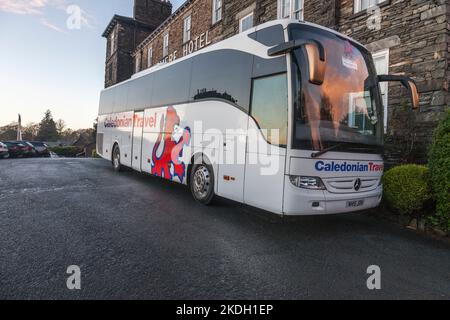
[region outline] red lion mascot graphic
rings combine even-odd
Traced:
[[[160,132],[152,153],[152,174],[172,181],[175,177],[179,178],[180,182],[183,182],[186,174],[186,164],[181,160],[183,156],[183,147],[189,145],[191,138],[191,131],[189,127],[183,128],[180,127],[180,119],[176,111],[172,106],[167,108],[166,116],[161,118],[160,127]],[[164,143],[162,151],[158,152],[163,141],[164,139]]]

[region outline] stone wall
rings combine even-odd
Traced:
[[[138,21],[143,22],[155,28],[165,21],[172,13],[172,4],[167,0],[134,0],[134,19]]]
[[[277,19],[278,13],[278,7],[277,0],[257,0],[256,9],[256,15],[257,19],[254,21],[258,24],[260,24]]]
[[[313,22],[317,24],[331,28],[336,28],[338,21],[338,16],[339,0],[315,1],[311,1],[305,0],[304,5],[304,20],[307,21]]]

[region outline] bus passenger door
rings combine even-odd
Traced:
[[[245,203],[262,209],[283,214],[283,195],[285,174],[286,152],[288,125],[288,104],[287,77],[286,73],[253,79],[252,101],[248,129],[248,140],[246,158],[244,199]]]
[[[132,154],[132,168],[140,172],[142,163],[142,144],[143,132],[144,116],[144,112],[136,112],[134,115],[133,127],[133,131]]]

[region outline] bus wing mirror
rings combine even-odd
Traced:
[[[278,45],[268,50],[268,55],[272,57],[275,56],[291,52],[296,49],[301,47],[305,47],[307,53],[309,66],[309,79],[311,83],[319,85],[323,83],[325,74],[326,64],[325,50],[323,46],[319,41],[310,39],[305,41],[303,40],[295,40]]]
[[[306,44],[305,47],[308,56],[309,70],[309,81],[314,84],[318,85],[322,85],[324,81],[325,73],[326,66],[325,57],[321,58],[320,49],[316,45],[310,44]]]
[[[414,80],[410,78],[405,76],[387,75],[379,75],[378,77],[378,81],[381,82],[399,82],[407,89],[411,99],[413,109],[418,109],[419,107],[420,97],[418,91],[417,86]]]

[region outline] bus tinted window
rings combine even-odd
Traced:
[[[280,44],[284,42],[285,42],[284,37],[284,31],[282,26],[280,25],[276,25],[258,31],[250,34],[247,36],[256,41],[257,41],[266,46],[272,47]]]
[[[271,59],[265,59],[255,56],[254,61],[253,74],[253,78],[256,78],[268,75],[287,72],[287,66],[285,56]]]
[[[243,109],[248,111],[249,107],[249,94],[251,86],[251,79],[253,60],[253,56],[245,53],[233,50],[222,50],[214,52],[202,54],[195,56],[192,71],[191,94],[191,99],[195,100],[210,99],[223,99],[239,106]]]
[[[127,106],[128,110],[143,110],[147,108],[151,107],[151,100],[153,84],[153,75],[149,74],[138,79],[130,81],[130,88],[128,96],[128,101]]]
[[[284,42],[284,31],[282,26],[280,25],[277,25],[270,27],[257,31],[256,40],[261,43],[265,45],[270,47],[278,45]]]
[[[103,115],[113,113],[114,103],[114,89],[108,89],[110,90],[105,90],[101,92],[100,101],[99,111],[99,115]]]
[[[114,101],[115,99],[113,111],[116,113],[127,111],[127,101],[130,84],[129,82],[126,82],[114,88]]]
[[[287,76],[285,73],[279,75],[271,76],[254,80],[253,85],[252,109],[251,114],[263,131],[264,136],[268,142],[275,145],[286,146],[287,142],[288,110]],[[273,130],[278,130],[279,134],[279,140],[277,137],[277,132]]]
[[[180,62],[156,72],[154,75],[153,94],[152,99],[152,106],[163,106],[173,104],[185,103],[189,101],[189,95],[190,83],[192,68],[192,60],[188,58],[188,60]]]

